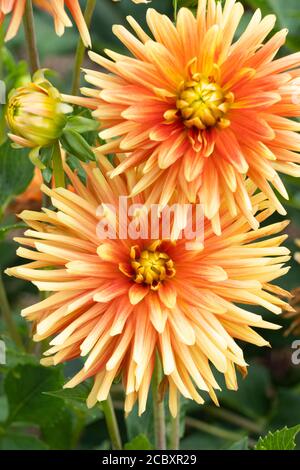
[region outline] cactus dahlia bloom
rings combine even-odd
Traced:
[[[165,199],[176,187],[182,196],[192,202],[200,200],[205,206],[206,216],[210,219],[217,234],[220,229],[219,212],[221,197],[225,197],[232,217],[241,209],[253,228],[257,228],[250,197],[245,189],[245,176],[250,177],[253,182],[272,201],[279,212],[285,213],[274,192],[273,187],[284,197],[288,196],[277,172],[299,176],[300,148],[299,123],[288,118],[300,116],[299,97],[300,53],[273,60],[280,47],[284,44],[287,30],[282,30],[266,41],[275,24],[275,15],[269,15],[262,19],[260,10],[256,11],[246,29],[239,38],[235,38],[236,29],[243,15],[243,6],[233,0],[227,0],[222,9],[221,2],[200,0],[196,17],[186,7],[179,10],[175,26],[166,16],[150,8],[147,13],[147,22],[153,36],[148,36],[131,16],[128,20],[136,36],[122,26],[114,26],[114,33],[128,49],[132,57],[106,50],[108,59],[90,52],[92,60],[111,73],[109,77],[100,71],[86,70],[86,80],[98,89],[83,88],[83,94],[87,95],[86,105],[97,108],[94,115],[101,121],[103,130],[100,136],[108,142],[98,151],[103,152],[126,152],[126,157],[112,175],[116,175],[130,167],[143,163],[143,175],[131,192],[135,194],[155,183],[163,188],[161,198]]]
[[[33,0],[33,4],[45,10],[53,16],[55,24],[56,33],[60,36],[64,33],[65,27],[71,27],[72,24],[63,6],[66,5],[75,21],[84,43],[86,47],[91,47],[91,38],[82,13],[79,2],[78,0]],[[6,15],[12,13],[12,18],[7,31],[5,39],[7,41],[11,39],[16,35],[24,15],[26,0],[0,0],[0,24],[2,23]]]
[[[125,220],[118,210],[120,196],[128,196],[136,182],[136,169],[128,170],[126,176],[120,175],[113,179],[105,178],[104,174],[113,168],[106,157],[99,156],[97,164],[84,165],[87,175],[87,186],[66,166],[66,171],[72,183],[75,193],[62,188],[52,189],[44,187],[43,191],[50,196],[54,210],[45,209],[41,212],[25,211],[20,216],[30,227],[23,237],[15,240],[22,245],[17,252],[20,257],[30,260],[28,264],[8,269],[6,274],[31,281],[39,290],[53,292],[48,298],[22,311],[23,316],[35,324],[34,341],[50,339],[51,348],[45,352],[44,365],[53,365],[82,356],[86,359],[82,369],[65,387],[73,387],[90,377],[94,377],[94,385],[87,401],[88,407],[106,399],[114,380],[121,377],[125,391],[125,410],[129,413],[135,402],[139,402],[139,414],[145,410],[156,354],[161,358],[164,375],[164,387],[168,386],[170,411],[176,416],[178,393],[201,404],[206,391],[217,404],[215,391],[219,386],[213,374],[214,367],[224,375],[228,389],[237,390],[236,368],[245,374],[247,365],[237,339],[261,346],[269,344],[253,329],[260,328],[278,329],[276,325],[251,312],[251,306],[259,305],[276,314],[289,306],[277,296],[284,292],[270,282],[287,272],[283,265],[289,258],[287,249],[280,246],[286,235],[271,237],[285,227],[285,222],[276,223],[253,231],[243,214],[233,222],[224,202],[220,208],[222,235],[216,237],[208,221],[204,221],[204,240],[202,245],[196,243],[193,250],[187,249],[184,236],[170,239],[147,238],[147,232],[133,238],[119,236]],[[257,221],[264,221],[273,211],[263,193],[253,194],[254,190],[248,184],[250,201],[257,211]],[[100,237],[96,228],[105,216],[116,227],[116,238]],[[144,203],[148,196],[143,191],[138,197],[128,198],[128,203]],[[144,228],[149,215],[140,210],[139,226]],[[117,217],[115,223],[111,217],[114,213]]]

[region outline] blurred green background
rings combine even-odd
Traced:
[[[36,290],[28,284],[18,280],[5,278],[5,283],[18,327],[26,342],[27,352],[22,352],[9,337],[2,322],[0,322],[0,333],[7,346],[7,364],[0,367],[0,449],[108,449],[109,444],[101,409],[86,410],[84,402],[90,384],[82,385],[71,391],[61,391],[61,385],[80,365],[75,361],[67,366],[48,369],[38,366],[39,347],[29,341],[30,327],[19,315],[20,309],[38,300]],[[292,365],[292,342],[298,338],[282,335],[290,322],[279,317],[278,321],[284,328],[276,332],[264,332],[264,336],[270,341],[273,347],[260,349],[249,346],[244,346],[246,359],[251,365],[247,379],[239,378],[240,387],[238,392],[223,391],[219,396],[222,407],[218,410],[208,401],[206,405],[201,407],[189,402],[183,402],[181,433],[183,437],[181,444],[182,449],[244,449],[249,443],[252,447],[259,437],[267,431],[300,424],[300,365]],[[42,66],[56,71],[53,80],[62,92],[70,92],[71,75],[74,63],[74,53],[78,38],[76,28],[67,30],[63,38],[57,38],[53,30],[52,18],[36,11],[38,43]],[[100,53],[103,48],[121,49],[121,44],[114,38],[111,29],[113,23],[126,24],[126,16],[131,13],[144,27],[146,6],[133,4],[130,0],[115,3],[110,0],[98,0],[91,30],[95,50]],[[286,48],[283,53],[299,51],[300,47],[300,13],[298,0],[250,0],[242,2],[246,10],[241,29],[245,26],[255,8],[261,7],[263,14],[273,13],[277,14],[277,29],[287,27],[290,32]],[[153,417],[150,409],[139,419],[135,411],[124,421],[122,409],[122,389],[116,383],[113,393],[124,442],[129,442],[137,435],[146,433],[147,439],[143,445],[148,446],[153,440]],[[296,250],[293,239],[300,236],[300,181],[288,177],[284,179],[291,197],[286,204],[291,223],[288,229],[289,239],[287,243],[293,254]],[[15,223],[14,217],[6,212],[0,231],[0,261],[2,270],[19,262],[15,255],[16,246],[11,237],[3,227],[10,223]],[[17,161],[11,160],[7,178],[20,176],[14,193],[22,193],[32,176],[32,165],[23,163],[21,175]],[[8,46],[15,61],[20,61],[19,68],[25,70],[22,60],[26,59],[23,31]],[[290,273],[279,282],[283,287],[290,290],[300,285],[300,266],[292,260]],[[151,6],[171,16],[173,12],[172,0],[153,0]],[[5,185],[2,180],[0,199],[5,195]],[[14,84],[15,76],[11,76],[10,87]],[[262,312],[268,320],[273,316]],[[179,0],[178,4],[189,3]],[[90,66],[87,58],[85,66]],[[272,220],[280,220],[277,215]]]

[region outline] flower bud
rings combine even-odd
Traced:
[[[47,147],[53,144],[61,135],[67,121],[66,114],[72,111],[71,107],[62,101],[62,98],[58,90],[52,86],[50,82],[44,78],[42,72],[37,72],[32,82],[13,91],[9,98],[6,115],[7,122],[11,132],[9,136],[16,145],[23,147],[27,147],[35,149],[36,154],[41,147]]]

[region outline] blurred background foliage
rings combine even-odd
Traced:
[[[1,318],[0,323],[0,333],[7,346],[7,363],[0,368],[0,449],[108,449],[109,444],[101,409],[87,410],[84,402],[90,386],[89,382],[72,390],[61,390],[67,378],[79,369],[78,361],[59,367],[47,369],[39,365],[39,357],[44,346],[32,343],[30,339],[30,327],[20,316],[20,309],[38,301],[38,294],[30,284],[18,280],[5,278],[5,284],[24,347],[18,346],[10,337]],[[246,359],[250,365],[248,377],[244,381],[240,376],[238,393],[224,390],[219,395],[221,407],[216,409],[208,400],[205,407],[186,402],[182,405],[181,449],[244,449],[254,446],[260,436],[271,430],[299,425],[300,421],[300,365],[292,365],[292,343],[297,337],[283,335],[290,322],[282,318],[277,318],[283,330],[263,333],[272,345],[272,349],[244,346]],[[21,262],[15,256],[16,245],[11,238],[18,232],[9,230],[18,223],[14,215],[20,201],[14,198],[25,190],[33,175],[33,168],[25,152],[12,150],[5,142],[0,149],[0,208],[2,220],[0,227],[0,258],[1,270]],[[74,63],[74,53],[78,37],[75,28],[67,30],[63,38],[57,38],[53,30],[52,19],[36,11],[37,37],[42,66],[56,71],[50,76],[62,92],[70,92],[71,75]],[[145,16],[146,6],[133,4],[130,0],[115,3],[110,0],[98,0],[92,26],[93,49],[100,53],[104,47],[121,51],[121,45],[111,32],[113,23],[126,24],[126,15],[131,14],[145,27]],[[300,50],[300,19],[299,0],[242,0],[246,11],[241,29],[245,26],[255,8],[260,7],[264,14],[275,13],[277,17],[277,29],[287,27],[290,32],[285,52],[294,52]],[[151,405],[140,419],[135,411],[125,420],[122,412],[123,402],[122,388],[115,383],[113,393],[123,441],[128,443],[127,448],[151,448],[153,441],[153,423]],[[21,31],[3,52],[0,72],[9,90],[20,85],[28,76],[23,32]],[[284,177],[291,199],[285,203],[291,223],[288,229],[289,239],[287,243],[293,254],[295,250],[294,239],[300,236],[300,180]],[[300,285],[300,266],[291,260],[291,271],[280,281],[283,288],[291,290]],[[174,13],[172,0],[153,0],[151,6],[172,17]],[[0,142],[4,141],[5,135],[2,105],[0,112]],[[184,5],[194,8],[197,2],[193,0],[177,0],[177,7]],[[269,320],[272,316],[262,312]],[[279,220],[279,216],[273,216],[274,221]],[[85,66],[90,66],[87,58]]]

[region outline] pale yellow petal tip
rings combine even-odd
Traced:
[[[14,275],[14,271],[13,268],[8,268],[4,270],[4,272],[7,276],[11,276],[10,277]]]
[[[53,357],[51,357],[47,358],[49,357],[40,359],[40,364],[46,367],[49,367],[54,365]]]

